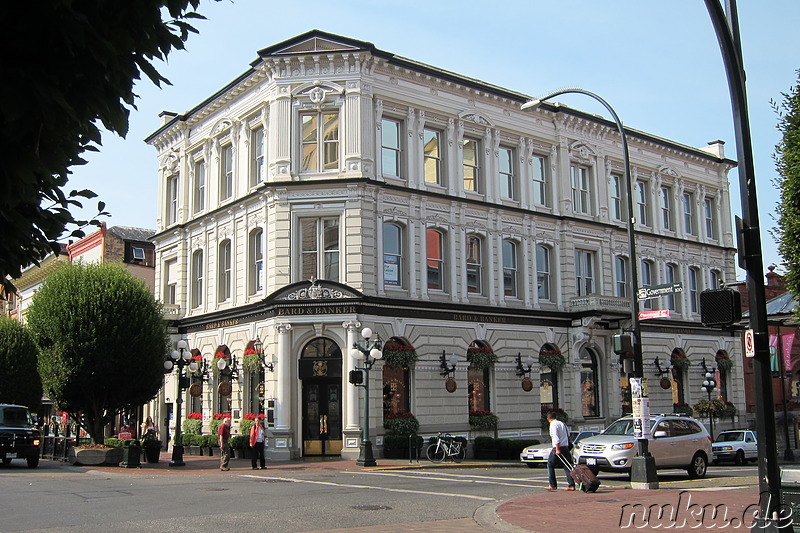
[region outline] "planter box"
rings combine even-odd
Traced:
[[[68,455],[68,459],[71,465],[86,466],[109,465],[118,465],[123,459],[124,450],[121,448],[70,448]]]
[[[220,455],[220,448],[218,447],[204,447],[204,451],[209,453],[206,454],[210,457],[219,457]]]
[[[161,447],[143,447],[143,451],[145,459],[147,463],[158,463],[160,459],[160,455]]]
[[[122,448],[123,452],[123,457],[120,466],[124,468],[141,468],[141,462],[142,446],[127,446]]]

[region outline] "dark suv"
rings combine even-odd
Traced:
[[[40,454],[41,433],[35,426],[28,408],[23,406],[15,405],[0,404],[0,459],[4,465],[8,465],[14,458],[25,459],[29,468],[38,467]]]

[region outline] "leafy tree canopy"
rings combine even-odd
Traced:
[[[41,260],[50,252],[58,253],[56,241],[67,232],[78,238],[83,236],[82,226],[99,224],[97,218],[107,215],[103,201],[97,204],[98,213],[92,221],[75,219],[68,210],[97,195],[88,190],[66,192],[71,166],[85,164],[82,154],[86,151],[96,151],[101,143],[100,125],[124,137],[127,133],[130,108],[135,108],[134,82],[143,72],[154,84],[169,83],[152,65],[153,59],[164,60],[172,49],[183,49],[189,34],[197,31],[185,21],[204,17],[194,12],[201,0],[139,0],[124,2],[113,0],[35,0],[1,2],[0,17],[3,22],[3,46],[0,52],[0,143],[0,226],[0,289],[14,290],[6,277],[19,278],[21,268]]]
[[[0,317],[0,403],[10,403],[28,406],[33,412],[38,408],[41,402],[42,392],[42,385],[37,368],[37,348],[27,328],[18,321],[5,317]]]
[[[782,134],[782,140],[776,145],[775,162],[780,176],[774,183],[782,193],[777,209],[778,217],[777,225],[773,232],[779,246],[779,251],[784,260],[787,271],[785,279],[787,288],[795,297],[800,297],[800,69],[798,73],[798,82],[789,93],[783,93],[784,101],[780,104],[772,103],[779,117],[778,129]]]
[[[62,267],[48,277],[34,298],[27,315],[30,330],[40,351],[38,365],[45,391],[57,407],[74,415],[83,414],[82,424],[96,443],[103,443],[103,427],[125,408],[141,405],[155,397],[163,381],[163,363],[167,349],[167,333],[160,302],[155,301],[145,283],[134,277],[120,264],[77,264]]]

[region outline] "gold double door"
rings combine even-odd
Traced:
[[[341,403],[341,379],[323,378],[309,379],[303,380],[303,456],[340,456],[343,445],[341,416],[342,412]]]

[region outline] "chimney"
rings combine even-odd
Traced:
[[[706,146],[699,149],[705,152],[710,153],[722,159],[725,157],[724,152],[724,146],[725,142],[721,140],[709,141]]]
[[[168,123],[172,120],[177,116],[177,113],[169,111],[164,110],[159,114],[160,122],[160,126],[163,126]]]

